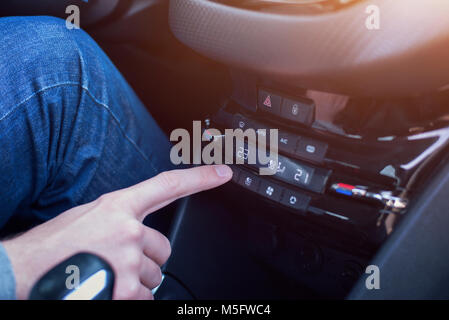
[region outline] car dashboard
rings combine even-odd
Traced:
[[[99,44],[117,66],[166,133],[176,128],[189,128],[193,120],[201,120],[203,135],[210,140],[221,139],[212,129],[254,130],[270,141],[270,129],[277,129],[278,157],[274,175],[259,175],[260,164],[246,161],[254,151],[247,143],[233,150],[233,160],[241,160],[242,164],[232,164],[233,180],[222,187],[182,199],[179,203],[147,218],[146,223],[167,235],[172,243],[172,255],[163,269],[164,280],[155,295],[155,299],[387,299],[448,298],[449,202],[446,197],[449,186],[449,116],[448,111],[449,93],[449,2],[445,0],[152,0],[81,1],[83,27]],[[50,14],[65,18],[65,7],[73,2],[13,0],[2,5],[2,16]],[[380,270],[380,288],[369,288],[366,284],[373,266]]]
[[[247,144],[235,152],[235,159],[241,158],[243,165],[233,165],[233,183],[222,193],[211,193],[209,212],[214,212],[214,218],[192,212],[201,200],[194,198],[182,209],[188,211],[172,234],[175,252],[188,252],[193,249],[204,254],[204,263],[192,265],[203,274],[204,280],[198,283],[190,273],[194,268],[184,264],[186,254],[174,255],[167,267],[167,272],[189,292],[187,296],[199,298],[346,298],[380,298],[363,286],[366,268],[399,244],[394,238],[408,235],[407,231],[396,231],[399,225],[407,229],[404,219],[422,203],[424,190],[441,172],[447,150],[449,134],[446,112],[448,73],[449,64],[441,60],[447,50],[449,30],[446,19],[437,20],[422,30],[414,23],[404,30],[401,24],[406,20],[427,23],[437,15],[435,8],[449,9],[447,2],[437,1],[425,2],[417,1],[398,19],[398,12],[405,1],[241,1],[171,0],[169,18],[171,29],[179,41],[201,54],[227,66],[232,83],[230,92],[204,120],[205,131],[211,128],[252,129],[267,135],[270,129],[278,129],[279,156],[274,176],[258,175],[259,165],[246,162],[251,151]],[[369,15],[367,6],[375,4],[381,10],[383,19],[380,30],[368,30],[365,21]],[[390,297],[401,297],[399,287],[381,293]],[[240,266],[228,265],[234,254]],[[275,269],[278,281],[266,275]],[[402,254],[417,254],[411,247]],[[209,236],[203,235],[200,225],[207,229]],[[225,247],[219,242],[231,238]],[[187,235],[195,232],[196,236],[188,239]]]

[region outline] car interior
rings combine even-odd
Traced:
[[[81,27],[93,37],[116,65],[167,135],[176,128],[192,129],[192,121],[201,121],[204,129],[278,129],[279,161],[277,171],[273,176],[260,176],[255,165],[233,165],[234,179],[222,187],[185,198],[161,210],[145,221],[168,236],[172,245],[172,256],[163,268],[164,279],[155,296],[158,300],[228,299],[449,299],[449,269],[449,200],[449,59],[449,2],[445,0],[93,0],[86,1],[68,0],[3,0],[0,4],[0,16],[49,15],[66,18],[66,6],[76,4],[81,9]],[[380,269],[380,289],[367,286],[369,265]],[[380,23],[371,27],[367,22],[378,9]]]

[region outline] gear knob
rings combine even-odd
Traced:
[[[112,300],[115,277],[114,273],[109,263],[97,256],[89,253],[79,253],[65,260],[46,273],[33,287],[29,299],[32,300]]]

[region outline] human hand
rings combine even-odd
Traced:
[[[44,273],[60,262],[79,252],[89,252],[98,255],[110,263],[116,275],[113,299],[153,299],[151,289],[157,287],[161,281],[161,267],[170,256],[171,248],[168,239],[156,230],[144,226],[142,222],[147,215],[180,198],[222,185],[232,178],[232,170],[226,166],[203,166],[190,169],[169,171],[129,188],[106,194],[92,202],[69,210],[17,237],[3,242],[5,248],[11,261],[16,278],[16,294],[18,299],[27,299],[33,285]]]

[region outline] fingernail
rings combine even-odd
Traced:
[[[227,177],[232,176],[232,171],[229,166],[223,165],[214,166],[218,176],[221,177]]]

